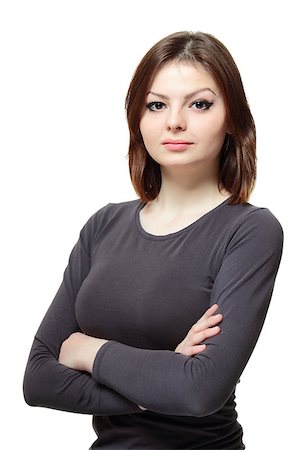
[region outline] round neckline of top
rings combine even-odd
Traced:
[[[140,210],[147,204],[138,199],[137,202],[137,206],[135,210],[135,221],[136,227],[140,234],[145,238],[153,240],[162,240],[174,238],[186,233],[192,229],[196,226],[203,220],[224,206],[227,205],[231,197],[231,196],[207,212],[190,224],[183,228],[175,232],[169,233],[165,235],[156,235],[148,232],[142,227],[140,219]]]

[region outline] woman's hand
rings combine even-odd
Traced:
[[[92,372],[93,365],[95,357],[98,351],[108,340],[96,338],[89,336],[79,332],[75,332],[68,337],[62,344],[59,355],[58,362],[72,369],[83,371]]]
[[[192,356],[205,350],[206,345],[202,343],[204,340],[219,333],[220,331],[220,327],[216,325],[221,322],[222,318],[221,314],[214,315],[218,308],[217,304],[212,305],[198,321],[192,326],[184,340],[176,347],[175,351],[183,354],[187,356]]]

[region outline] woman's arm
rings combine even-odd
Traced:
[[[70,255],[69,262],[64,274],[62,283],[37,332],[30,352],[24,378],[24,394],[26,402],[33,406],[41,406],[68,411],[102,415],[135,413],[145,409],[129,400],[121,394],[106,386],[98,383],[86,372],[91,372],[96,354],[103,344],[110,342],[105,339],[98,339],[81,333],[75,315],[75,302],[77,294],[90,269],[90,255],[92,246],[101,226],[101,217],[105,212],[105,208],[93,215],[81,231],[80,236]],[[220,317],[210,317],[215,313],[215,308],[199,321],[202,325],[197,327],[197,337],[195,342],[195,333],[189,333],[187,338],[180,344],[176,350],[189,355],[195,354],[195,349],[200,352],[206,347],[195,345],[216,332],[208,328],[220,322]]]
[[[100,349],[108,340],[90,336],[80,332],[75,332],[70,335],[62,344],[59,355],[58,361],[65,366],[75,370],[85,371],[91,374],[96,356]],[[214,336],[220,332],[220,327],[216,325],[222,321],[222,314],[213,314],[218,310],[218,305],[214,303],[191,328],[182,342],[177,345],[175,351],[188,356],[192,356],[205,350],[206,346],[203,342],[209,337]]]
[[[75,332],[70,335],[63,343],[60,350],[58,361],[62,364],[71,369],[92,373],[95,357],[102,346],[109,341],[93,337],[79,332]],[[222,314],[213,314],[218,310],[218,305],[213,304],[191,328],[182,342],[178,344],[175,351],[188,356],[192,356],[205,350],[206,346],[203,342],[207,338],[215,335],[220,332],[220,327],[216,325],[222,321]],[[148,409],[138,405],[141,410]]]
[[[189,357],[167,350],[150,350],[133,347],[111,340],[103,345],[96,355],[92,372],[93,379],[115,390],[132,401],[158,413],[175,415],[204,416],[213,413],[222,408],[233,391],[254,348],[264,322],[271,297],[282,253],[283,233],[279,223],[268,209],[257,209],[249,213],[236,225],[229,243],[220,269],[215,279],[211,295],[211,304],[218,303],[219,311],[223,316],[221,331],[218,335],[207,339],[205,351],[193,357]]]
[[[78,291],[90,269],[90,253],[93,241],[101,225],[102,216],[105,212],[105,206],[92,216],[81,231],[80,236],[70,255],[69,262],[64,274],[62,283],[37,332],[31,349],[25,373],[23,386],[25,399],[28,404],[34,406],[41,406],[75,412],[101,415],[112,414],[125,414],[142,412],[138,405],[132,402],[119,393],[108,387],[97,383],[88,373],[71,369],[59,363],[58,359],[62,343],[73,333],[80,331],[75,314],[75,302]]]

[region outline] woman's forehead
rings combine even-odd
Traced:
[[[187,94],[192,90],[209,89],[213,92],[219,91],[217,84],[212,76],[202,64],[197,62],[180,61],[180,62],[171,61],[160,68],[155,75],[148,91],[155,92],[160,90],[169,91],[180,91]],[[163,94],[165,92],[157,92]]]

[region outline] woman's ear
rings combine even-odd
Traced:
[[[232,129],[232,128],[229,118],[228,120],[228,116],[226,120],[226,125],[227,129],[226,131],[228,135],[229,135],[233,134]]]

